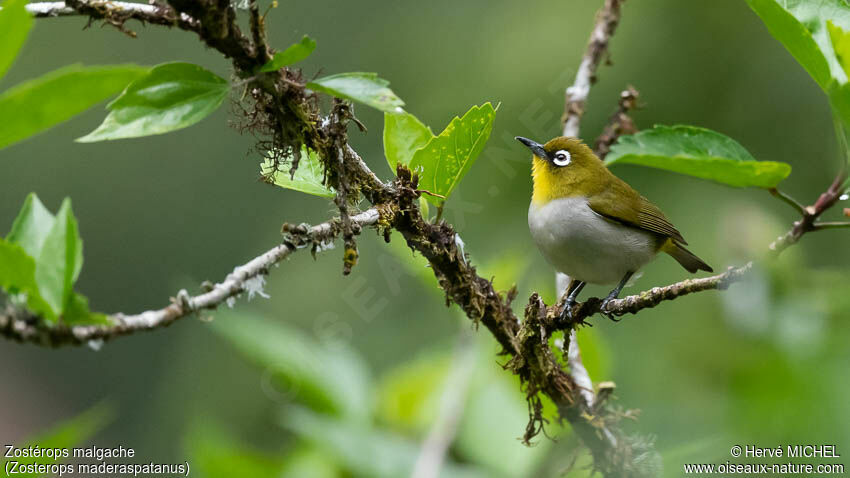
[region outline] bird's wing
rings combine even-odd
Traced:
[[[687,245],[687,243],[678,230],[672,225],[659,208],[638,193],[624,182],[618,181],[610,187],[589,199],[588,204],[593,211],[602,216],[625,225],[642,229],[669,237],[679,243]]]

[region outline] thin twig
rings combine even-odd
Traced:
[[[110,20],[111,24],[119,21],[121,25],[128,20],[132,19],[148,23],[166,26],[177,26],[185,30],[197,31],[198,21],[186,14],[178,14],[168,6],[117,1],[99,1],[77,0],[72,2],[44,2],[30,3],[26,5],[26,10],[37,18],[43,18],[73,16],[84,16],[95,19]]]
[[[258,58],[262,61],[268,61],[269,57],[269,49],[266,40],[264,17],[260,15],[259,11],[258,0],[250,0],[249,6],[250,20],[250,27],[255,50]]]
[[[291,240],[277,246],[233,270],[221,283],[215,284],[207,293],[191,296],[184,290],[178,292],[172,304],[161,309],[146,311],[135,315],[113,314],[109,319],[114,324],[106,326],[50,326],[30,317],[21,317],[14,311],[0,312],[0,334],[13,340],[51,346],[84,344],[92,340],[105,340],[141,331],[148,331],[164,327],[196,311],[215,308],[228,300],[241,294],[251,287],[250,280],[256,280],[267,273],[270,267],[280,262],[298,249],[329,243],[341,232],[336,221],[329,221],[310,228],[300,226],[290,231]],[[381,216],[375,207],[350,218],[361,226],[375,225]]]
[[[836,204],[841,196],[844,189],[844,184],[848,177],[848,172],[846,166],[839,171],[832,183],[825,192],[820,195],[814,204],[801,208],[801,219],[795,222],[792,227],[788,232],[771,243],[769,247],[771,251],[778,255],[789,246],[795,244],[806,233],[816,230],[815,223],[822,214]]]
[[[625,0],[605,0],[605,5],[597,12],[596,22],[589,41],[586,52],[578,69],[574,83],[565,90],[565,111],[563,119],[563,136],[578,137],[580,119],[584,113],[584,106],[586,102],[592,85],[595,81],[595,74],[598,67],[607,51],[609,41],[615,30],[620,18],[620,7]]]
[[[741,280],[748,274],[753,266],[752,262],[740,267],[730,267],[723,273],[704,278],[688,279],[665,286],[652,288],[633,295],[610,301],[604,311],[619,316],[627,314],[635,314],[643,309],[652,308],[665,301],[673,300],[692,293],[710,290],[725,290],[732,284]],[[558,302],[549,308],[548,318],[554,329],[571,329],[584,323],[586,319],[600,311],[601,299],[597,298],[591,298],[584,302],[575,304],[573,308],[573,320],[567,323],[556,322],[564,305],[563,297]]]
[[[639,93],[634,87],[628,85],[627,89],[621,92],[617,110],[610,118],[602,133],[597,139],[594,146],[594,150],[598,157],[604,160],[613,145],[621,135],[633,134],[637,132],[637,128],[628,113],[632,110],[638,107]]]
[[[818,222],[813,225],[813,231],[828,229],[846,228],[850,228],[850,222],[838,221],[833,222]]]
[[[804,206],[790,196],[776,188],[770,188],[768,191],[774,196],[778,198],[784,202],[789,205],[802,215],[806,215],[806,211]]]

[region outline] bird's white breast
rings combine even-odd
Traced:
[[[579,280],[596,284],[609,284],[618,282],[629,271],[635,272],[656,255],[656,237],[649,232],[626,226],[605,218],[591,210],[585,197],[555,199],[542,206],[531,204],[528,214],[528,222],[532,237],[546,259],[559,271]]]

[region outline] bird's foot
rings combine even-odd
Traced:
[[[571,300],[566,300],[559,316],[559,322],[564,323],[570,324],[573,320],[573,315],[572,310],[577,301]]]
[[[611,312],[607,311],[607,307],[610,302],[616,298],[616,296],[612,297],[613,296],[608,296],[601,303],[599,308],[599,312],[610,320],[614,322],[618,322],[623,319],[618,318]]]

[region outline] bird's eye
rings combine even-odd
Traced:
[[[568,165],[571,161],[571,156],[569,151],[564,150],[560,150],[555,153],[553,161],[554,164],[562,167]]]

